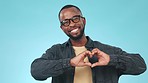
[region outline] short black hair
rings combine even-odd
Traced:
[[[60,20],[60,14],[63,9],[65,9],[73,7],[80,11],[81,15],[82,13],[80,9],[79,7],[78,9],[78,7],[74,5],[69,4],[64,6],[63,6],[59,12],[58,16]]]

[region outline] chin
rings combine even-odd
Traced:
[[[80,34],[76,36],[68,35],[70,38],[70,39],[75,40],[80,40],[83,36],[83,34]]]

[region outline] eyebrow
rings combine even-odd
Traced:
[[[74,16],[68,19],[65,19],[61,21],[61,22],[65,20],[68,20],[72,18],[78,16],[82,16],[80,15],[74,15]]]

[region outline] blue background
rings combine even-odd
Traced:
[[[45,81],[37,81],[33,79],[30,73],[30,66],[33,60],[39,57],[50,47],[54,44],[61,43],[65,42],[68,38],[62,31],[59,27],[58,14],[60,8],[67,4],[73,4],[79,6],[87,20],[86,29],[86,35],[89,35],[93,40],[97,40],[104,43],[119,47],[128,52],[136,53],[140,53],[147,63],[148,63],[148,23],[148,0],[90,0],[81,1],[75,0],[59,0],[55,1],[51,0],[0,0],[0,82],[3,83],[50,83],[51,78]],[[147,81],[148,73],[147,71],[139,76],[125,75],[120,78],[119,83],[144,83]]]

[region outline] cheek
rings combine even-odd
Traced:
[[[61,26],[60,27],[64,32],[65,28],[66,27]]]
[[[60,28],[64,31],[63,32],[67,33],[68,31],[66,27],[62,27]]]

